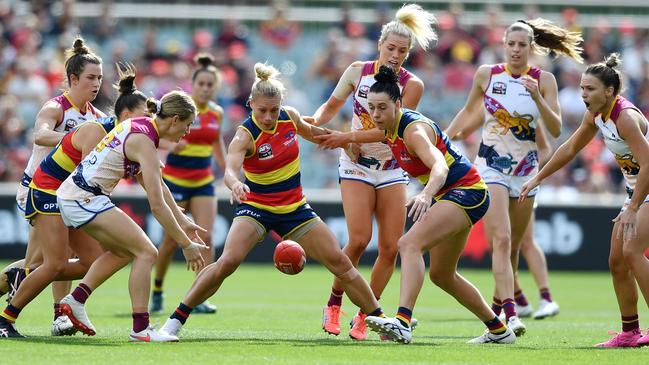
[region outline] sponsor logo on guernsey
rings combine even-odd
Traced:
[[[350,169],[344,169],[344,175],[352,175],[361,176],[363,177],[368,176],[363,172],[358,170]]]
[[[370,87],[371,86],[365,85],[361,85],[359,88],[358,92],[358,96],[362,98],[367,98]]]
[[[284,136],[285,141],[282,143],[286,146],[289,146],[293,144],[294,143],[296,139],[296,135],[294,131],[288,131]]]
[[[257,152],[257,156],[259,160],[265,160],[269,159],[273,157],[273,153],[271,145],[269,143],[265,143],[258,147]]]
[[[235,214],[238,216],[250,216],[256,218],[261,218],[261,214],[258,213],[253,210],[249,209],[241,209]]]
[[[505,83],[501,82],[495,82],[492,87],[492,93],[495,94],[505,95],[507,90],[507,86]]]

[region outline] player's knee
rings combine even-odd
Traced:
[[[402,253],[413,251],[420,251],[415,241],[410,239],[407,235],[400,238],[397,243],[398,252]]]
[[[221,273],[227,276],[232,274],[236,270],[240,264],[241,260],[231,255],[222,255],[218,260],[218,266]]]
[[[360,256],[365,250],[369,244],[371,236],[367,236],[363,234],[364,235],[351,235],[349,238],[348,243],[345,247],[346,252]]]
[[[609,265],[610,271],[612,276],[624,276],[628,275],[628,267],[624,258],[624,254],[620,255],[609,255]]]
[[[492,238],[492,244],[494,253],[506,254],[509,257],[511,253],[511,235],[504,233],[496,233]]]
[[[340,274],[335,275],[343,282],[350,282],[357,278],[359,274],[358,270],[352,266],[350,265],[349,269]]]
[[[624,244],[622,251],[622,254],[626,265],[630,267],[631,263],[637,258],[639,257],[643,257],[643,250],[638,248],[636,245],[629,243],[631,244]]]
[[[152,245],[147,245],[139,251],[137,255],[136,254],[136,259],[145,262],[150,262],[152,266],[153,265],[157,259],[158,253],[157,249]]]
[[[378,253],[379,259],[392,262],[395,261],[398,253],[398,245],[392,244],[379,244],[378,251]]]
[[[65,260],[60,260],[56,259],[58,260],[48,260],[39,268],[49,272],[54,277],[60,275],[65,269],[67,263],[67,259]]]
[[[450,287],[454,279],[455,273],[437,269],[431,269],[429,272],[429,277],[432,282],[437,286],[444,290]]]

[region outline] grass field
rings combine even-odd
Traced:
[[[484,330],[483,325],[449,296],[426,282],[414,312],[420,324],[410,345],[382,343],[373,332],[367,342],[355,342],[347,337],[346,325],[340,337],[327,336],[320,328],[321,309],[327,298],[331,282],[331,276],[320,266],[310,265],[298,276],[285,276],[269,265],[243,265],[211,300],[220,307],[216,315],[192,315],[181,334],[181,342],[173,344],[135,344],[127,342],[131,321],[127,284],[127,271],[123,270],[94,293],[87,304],[89,316],[97,328],[97,336],[91,337],[51,338],[49,334],[52,313],[49,289],[22,312],[17,327],[28,339],[0,341],[0,364],[282,364],[525,364],[577,364],[638,363],[649,359],[649,349],[604,350],[592,348],[593,344],[608,338],[607,330],[619,330],[619,317],[608,273],[580,273],[552,272],[551,279],[553,294],[563,310],[558,317],[539,321],[527,319],[528,333],[513,345],[470,346],[464,343]],[[160,326],[181,299],[192,280],[192,274],[185,271],[182,265],[174,265],[166,282],[165,314],[151,319]],[[492,279],[490,272],[464,270],[463,274],[476,284],[485,296],[491,297]],[[398,273],[384,293],[381,303],[388,314],[393,315],[398,301]],[[523,272],[523,283],[534,305],[537,301],[531,278]],[[349,316],[341,321],[348,322],[356,310],[346,298],[343,307]],[[641,301],[640,319],[647,318],[646,305]]]

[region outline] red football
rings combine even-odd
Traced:
[[[274,251],[273,259],[276,267],[279,271],[289,275],[293,275],[297,274],[303,270],[306,259],[305,251],[303,249],[297,242],[289,240],[285,240],[278,243]]]

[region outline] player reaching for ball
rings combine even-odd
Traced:
[[[305,123],[295,109],[282,105],[284,87],[277,77],[279,73],[273,66],[257,63],[254,68],[257,78],[253,85],[249,101],[252,113],[239,127],[229,147],[226,161],[225,184],[231,191],[231,202],[237,202],[236,213],[221,256],[218,260],[200,272],[183,300],[161,329],[164,334],[177,336],[195,306],[212,296],[219,288],[225,279],[234,272],[257,242],[258,243],[271,228],[284,238],[297,241],[310,257],[324,264],[341,282],[349,298],[366,313],[380,317],[383,313],[369,286],[341,249],[333,234],[307,203],[301,187],[299,150],[297,134],[313,142],[313,136],[326,133],[322,128]],[[242,167],[245,175],[245,183],[239,179],[238,174]]]
[[[403,108],[397,75],[390,67],[382,66],[375,76],[376,81],[369,90],[368,101],[370,114],[377,127],[384,132],[384,139],[401,168],[425,185],[422,191],[408,201],[409,215],[415,223],[399,240],[398,244],[401,261],[401,281],[399,307],[395,318],[367,316],[365,323],[373,330],[396,342],[409,343],[412,337],[411,317],[414,307],[425,277],[425,265],[423,253],[428,250],[430,259],[429,278],[439,287],[451,295],[484,323],[488,329],[482,335],[468,342],[473,344],[490,343],[513,343],[516,339],[514,332],[504,324],[492,310],[475,287],[457,272],[457,264],[473,225],[484,216],[489,206],[489,193],[484,182],[473,165],[453,145],[437,124],[416,111]]]

